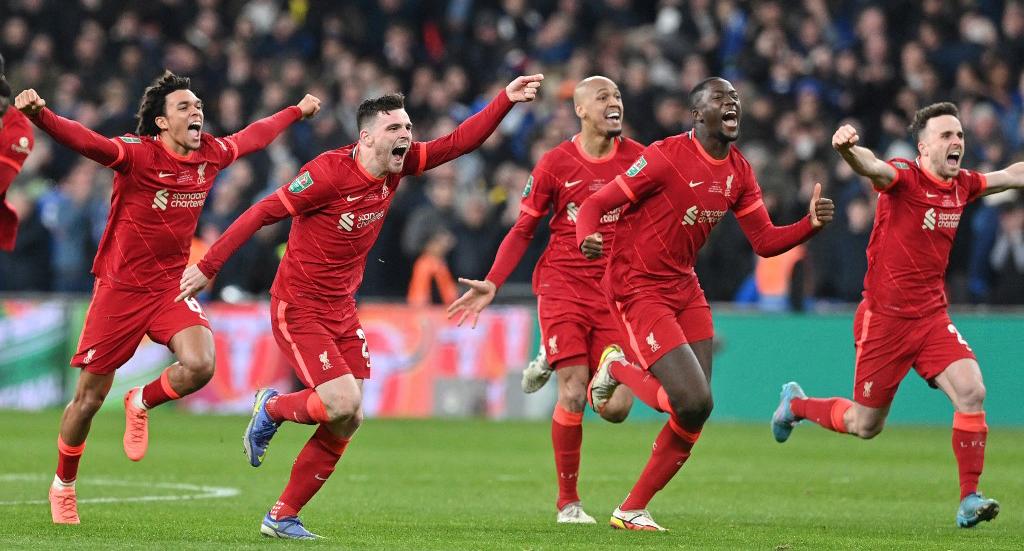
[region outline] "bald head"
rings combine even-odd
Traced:
[[[604,88],[610,91],[618,91],[616,84],[608,78],[603,76],[591,76],[582,80],[575,86],[573,95],[574,105],[579,106],[588,98],[593,98],[600,89]]]
[[[619,136],[622,131],[622,124],[623,108],[621,94],[616,84],[611,80],[602,76],[591,76],[581,81],[576,85],[573,95],[575,114],[580,118],[583,132],[587,134],[595,133],[608,138]]]

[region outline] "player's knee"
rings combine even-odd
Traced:
[[[965,389],[958,393],[958,400],[959,408],[969,412],[981,410],[986,396],[986,390],[983,383],[979,382]]]
[[[561,406],[568,411],[574,413],[579,413],[583,412],[586,400],[586,391],[585,387],[561,387],[559,391],[558,401]]]
[[[628,417],[629,411],[629,407],[618,408],[606,407],[601,414],[602,418],[607,421],[613,423],[622,423]]]
[[[83,415],[90,417],[94,416],[99,410],[105,401],[106,392],[85,392],[76,394],[70,406]]]
[[[709,417],[713,409],[713,398],[709,391],[692,392],[689,396],[682,397],[674,400],[670,399],[674,415],[687,426],[698,426],[703,424]]]
[[[178,360],[181,365],[189,374],[194,384],[201,386],[210,380],[213,376],[215,368],[215,355],[213,350],[199,349],[201,350],[191,350],[179,355]]]
[[[856,425],[851,432],[856,436],[862,439],[872,439],[883,431],[884,425],[884,421],[880,421],[876,422],[870,422]]]
[[[340,397],[323,402],[330,423],[339,423],[343,422],[348,423],[355,420],[357,425],[361,423],[362,419],[361,400],[358,396],[353,397]]]

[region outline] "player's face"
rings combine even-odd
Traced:
[[[959,119],[952,115],[942,115],[928,120],[920,135],[920,140],[918,146],[923,163],[934,173],[945,179],[953,178],[959,173],[965,145],[963,129]]]
[[[386,172],[393,173],[401,172],[405,158],[411,146],[412,139],[410,117],[404,109],[379,113],[376,120],[368,133],[371,143],[367,144],[374,150],[374,156],[381,165],[385,167]]]
[[[719,79],[711,82],[705,90],[702,103],[697,114],[697,120],[705,125],[709,136],[716,136],[724,142],[730,142],[738,139],[741,114],[741,104],[738,93],[730,82],[723,79]]]
[[[163,132],[167,132],[172,141],[182,146],[187,150],[196,150],[200,148],[201,142],[200,137],[204,120],[203,107],[201,100],[190,90],[176,90],[165,97],[165,116],[155,118],[157,125]]]
[[[582,120],[584,125],[590,125],[597,130],[599,134],[610,138],[619,136],[622,132],[623,108],[621,94],[615,83],[607,79],[599,79],[585,93],[578,113]]]

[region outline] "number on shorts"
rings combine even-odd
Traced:
[[[190,310],[197,313],[201,319],[209,321],[205,315],[198,300],[193,297],[185,298],[184,301]]]
[[[973,351],[967,342],[962,336],[955,326],[951,323],[947,326],[947,330],[952,334],[955,335],[959,343],[963,345],[968,351]]]
[[[362,355],[365,359],[369,359],[369,353],[365,335],[364,330],[360,328],[356,330],[356,334],[359,339],[362,340]]]

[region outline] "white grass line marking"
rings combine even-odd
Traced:
[[[184,483],[121,480],[106,478],[88,478],[86,483],[87,487],[138,487],[148,489],[177,490],[186,493],[167,495],[143,495],[139,496],[79,498],[78,502],[83,504],[100,503],[144,502],[226,498],[233,497],[241,493],[238,488],[228,487],[206,486]],[[9,474],[0,476],[0,483],[9,482],[35,482],[46,483],[51,477],[35,474]],[[36,500],[0,500],[0,506],[9,505],[28,505],[49,504],[46,498]]]

